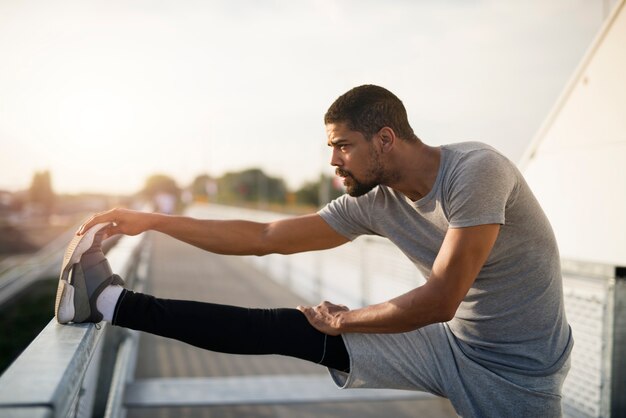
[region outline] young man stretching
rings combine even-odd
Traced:
[[[336,173],[343,178],[347,193],[314,214],[267,223],[197,219],[117,209],[95,215],[81,227],[76,242],[85,241],[86,254],[69,250],[59,288],[56,311],[60,323],[110,321],[115,325],[173,338],[210,350],[238,354],[283,354],[325,365],[340,387],[398,388],[424,391],[448,398],[462,417],[560,417],[561,386],[568,370],[573,340],[564,312],[559,255],[553,232],[540,206],[514,164],[486,144],[468,142],[436,147],[427,146],[414,134],[401,101],[384,88],[366,84],[350,90],[335,101],[325,115],[326,131]],[[427,279],[425,284],[386,302],[353,310],[327,302],[293,309],[251,309],[200,302],[165,300],[124,289],[122,280],[111,272],[98,244],[104,236],[119,234],[135,235],[153,229],[213,253],[238,255],[286,254],[332,248],[366,234],[385,236],[402,250]],[[197,323],[208,325],[198,330]]]

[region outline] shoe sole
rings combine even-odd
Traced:
[[[74,287],[64,280],[59,280],[56,297],[55,306],[55,315],[59,324],[66,324],[73,320],[75,315],[74,300]]]
[[[69,282],[69,276],[73,265],[79,262],[82,255],[92,246],[96,234],[111,223],[101,223],[95,225],[82,235],[75,235],[68,246],[64,255],[55,302],[55,316],[60,324],[65,324],[72,321],[75,315],[74,298],[74,288]]]

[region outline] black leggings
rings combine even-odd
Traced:
[[[329,336],[317,330],[310,325],[303,313],[295,309],[255,309],[192,301],[161,299],[148,295],[125,290],[118,300],[112,324],[182,341],[198,347],[213,351],[234,354],[277,354],[295,357],[342,371],[349,372],[349,357],[341,336]]]

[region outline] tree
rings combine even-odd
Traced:
[[[55,194],[52,188],[50,171],[36,172],[33,177],[29,191],[30,201],[44,213],[44,214],[49,215],[52,211],[55,199]]]
[[[337,187],[333,177],[324,175],[322,174],[317,181],[305,183],[301,188],[296,191],[296,200],[299,204],[310,205],[319,207],[340,196],[344,193],[343,189]]]
[[[166,175],[160,174],[156,174],[149,177],[146,181],[144,188],[141,192],[141,194],[150,199],[154,204],[156,210],[165,213],[174,213],[179,202],[180,198],[180,189],[172,178]]]
[[[193,181],[190,187],[192,195],[195,200],[202,201],[207,201],[212,198],[217,194],[218,190],[217,181],[206,174],[203,174],[196,177]]]
[[[166,193],[171,194],[177,197],[180,195],[180,190],[174,179],[166,175],[162,174],[156,174],[151,176],[147,179],[144,187],[141,193],[146,196],[151,198],[155,197],[158,193]]]
[[[239,172],[227,173],[218,180],[218,195],[223,202],[250,202],[285,203],[287,190],[284,181],[281,179],[268,176],[261,170],[257,168],[253,168]]]

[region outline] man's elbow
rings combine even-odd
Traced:
[[[271,223],[267,223],[262,226],[262,229],[254,246],[253,253],[256,256],[263,256],[271,254],[286,254],[286,252],[282,251],[275,236],[274,225]]]
[[[452,302],[448,300],[442,300],[440,302],[435,310],[436,313],[434,322],[447,322],[453,319],[455,315],[458,308],[459,304]]]
[[[270,223],[264,224],[257,243],[255,255],[261,256],[271,254],[289,255],[300,252],[305,251],[303,243],[298,241],[297,239],[291,231],[285,229],[285,225],[279,222]]]
[[[428,325],[436,323],[444,323],[453,319],[456,313],[457,306],[453,306],[444,302],[432,304],[428,310],[428,312],[421,315],[412,315],[408,320],[406,331],[411,331],[422,327]]]
[[[405,325],[405,329],[401,332],[407,332],[415,330],[425,326],[437,323],[444,323],[449,321],[454,318],[455,312],[450,310],[445,309],[435,309],[427,316],[423,316],[418,319],[416,318],[411,318]]]
[[[268,243],[263,240],[260,240],[254,247],[252,251],[252,255],[257,256],[263,256],[276,253],[278,252],[270,247],[269,243]]]
[[[438,287],[438,281],[431,280],[424,286],[429,286],[431,305],[431,311],[434,317],[434,322],[447,322],[453,319],[463,299],[458,292],[454,291],[457,289],[446,287]]]
[[[456,309],[446,309],[448,310],[444,310],[441,314],[440,320],[437,322],[447,322],[453,319],[456,313]]]

